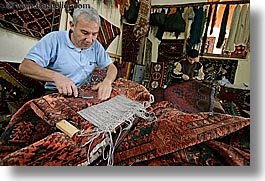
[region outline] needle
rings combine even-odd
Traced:
[[[92,99],[94,97],[92,96],[78,96],[85,99]]]

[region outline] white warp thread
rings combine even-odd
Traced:
[[[152,111],[151,113],[146,111],[146,108],[150,106],[150,103],[147,102],[141,103],[130,99],[124,95],[118,95],[113,98],[109,100],[93,106],[84,109],[77,112],[83,117],[83,118],[87,120],[91,123],[96,126],[96,130],[92,133],[88,135],[82,133],[78,136],[86,136],[93,137],[82,146],[90,145],[89,146],[88,150],[90,150],[93,141],[97,138],[102,134],[103,138],[105,138],[104,143],[107,144],[99,148],[95,148],[88,153],[88,163],[92,163],[99,155],[99,154],[103,154],[103,159],[106,160],[108,159],[108,165],[113,165],[113,157],[115,149],[117,145],[117,141],[124,130],[129,130],[133,124],[136,117],[139,117],[151,122],[157,119],[155,115]],[[119,133],[115,143],[113,141],[111,132],[116,133],[118,130],[118,134]],[[109,152],[105,155],[104,149],[108,146],[110,147]]]

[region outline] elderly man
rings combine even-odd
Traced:
[[[111,85],[115,79],[117,74],[117,70],[111,59],[103,47],[98,41],[97,38],[100,26],[100,18],[97,12],[93,7],[80,9],[80,8],[75,9],[73,15],[73,21],[70,22],[70,31],[60,31],[52,32],[43,37],[29,52],[25,57],[19,67],[19,71],[26,76],[42,81],[46,82],[45,87],[48,92],[55,91],[65,95],[78,97],[78,88],[82,85],[97,66],[101,69],[108,67],[106,78],[103,81],[93,87],[94,90],[98,90],[98,99],[105,100],[110,96],[112,89]]]

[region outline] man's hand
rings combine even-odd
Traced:
[[[56,89],[57,88],[59,93],[65,95],[71,96],[72,94],[75,98],[76,97],[78,96],[78,90],[76,86],[72,80],[64,76],[60,76],[60,77],[55,78],[54,81],[56,85]]]
[[[99,83],[91,88],[93,89],[91,90],[98,90],[98,99],[103,100],[105,100],[109,98],[112,90],[111,81],[109,81],[105,79],[104,81]]]
[[[189,80],[190,78],[188,75],[184,74],[183,73],[182,78],[185,80]]]
[[[77,88],[72,80],[59,73],[49,69],[41,67],[36,63],[33,61],[28,59],[24,59],[20,65],[19,67],[19,71],[24,75],[32,78],[38,80],[48,82],[55,82],[57,88],[59,93],[62,94],[70,96],[72,95],[76,97],[78,96],[78,92]]]

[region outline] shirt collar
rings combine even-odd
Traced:
[[[65,32],[66,43],[68,47],[73,49],[76,48],[75,46],[70,39],[70,33],[73,31],[71,30]]]

